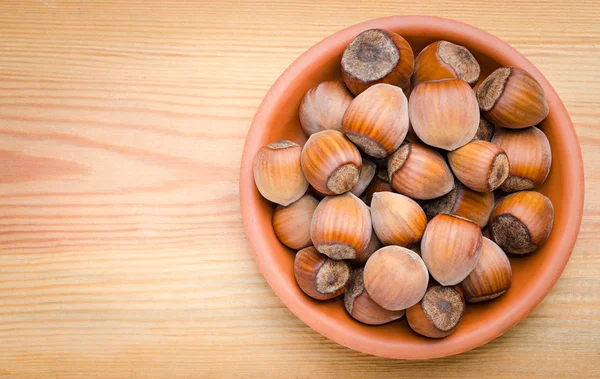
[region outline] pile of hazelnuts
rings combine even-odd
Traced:
[[[284,139],[262,147],[256,154],[253,167],[256,186],[264,198],[277,204],[273,214],[273,229],[280,242],[296,251],[294,270],[297,283],[305,294],[316,300],[328,300],[344,294],[344,306],[351,317],[368,325],[381,325],[406,316],[411,329],[425,337],[440,338],[451,334],[459,324],[467,304],[495,299],[510,289],[512,273],[508,254],[526,255],[540,248],[550,236],[554,215],[553,205],[547,197],[535,191],[547,178],[551,164],[551,149],[546,135],[535,126],[548,116],[548,106],[542,86],[527,72],[515,67],[500,67],[478,84],[481,68],[469,49],[447,41],[437,41],[425,47],[415,59],[410,44],[398,34],[378,28],[362,32],[346,47],[341,60],[342,81],[326,81],[306,92],[299,109],[299,120],[308,138],[304,146]]]

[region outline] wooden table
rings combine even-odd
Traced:
[[[358,2],[297,1],[275,2],[109,0],[3,0],[0,4],[0,344],[0,378],[43,378],[378,377],[426,376],[438,374],[446,378],[474,376],[569,378],[600,377],[600,196],[596,194],[600,185],[600,4],[596,1],[502,1],[494,2],[424,1],[404,3],[398,1]],[[538,66],[561,96],[576,126],[585,162],[587,195],[580,237],[567,268],[553,291],[528,318],[496,341],[459,356],[425,362],[392,361],[364,355],[335,344],[308,328],[284,306],[264,281],[247,246],[239,212],[238,173],[243,143],[252,117],[270,85],[299,54],[329,34],[360,21],[393,14],[423,14],[447,17],[478,26],[509,42]]]

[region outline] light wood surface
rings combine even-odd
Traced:
[[[600,158],[600,4],[596,1],[417,1],[337,2],[304,0],[275,2],[108,0],[2,0],[0,10],[0,378],[97,378],[326,377],[500,377],[579,378],[600,376]],[[243,144],[252,117],[271,84],[299,54],[329,34],[360,21],[395,14],[421,14],[443,16],[475,25],[509,42],[538,66],[560,94],[575,124],[584,156],[587,195],[580,237],[567,268],[553,291],[529,317],[496,341],[458,356],[426,362],[391,361],[357,353],[327,340],[303,324],[276,297],[259,272],[246,243],[239,210],[237,179]]]

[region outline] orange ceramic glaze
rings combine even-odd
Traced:
[[[257,112],[247,137],[241,164],[240,186],[241,210],[247,237],[257,263],[269,284],[290,310],[317,332],[345,346],[366,353],[389,358],[424,359],[453,355],[475,348],[497,338],[527,316],[553,287],[565,267],[575,243],[581,222],[584,194],[583,169],[581,153],[572,123],[564,106],[554,89],[536,67],[517,51],[501,40],[477,28],[459,22],[433,17],[408,16],[382,18],[352,26],[328,37],[301,55],[281,76],[270,89]],[[429,339],[413,333],[403,320],[380,326],[369,326],[353,320],[345,311],[342,299],[324,302],[315,301],[304,294],[297,285],[293,273],[294,255],[276,239],[271,223],[274,205],[261,197],[253,181],[252,164],[255,153],[264,145],[282,139],[288,139],[301,144],[306,140],[299,122],[298,109],[304,95],[308,90],[324,80],[341,80],[340,59],[347,44],[359,33],[370,28],[388,29],[401,35],[411,44],[416,56],[426,45],[438,40],[445,40],[468,47],[481,66],[480,82],[499,66],[513,66],[526,70],[541,84],[547,97],[550,113],[539,126],[549,139],[554,159],[549,176],[538,190],[551,199],[555,209],[554,230],[543,247],[528,256],[511,259],[513,277],[511,287],[504,295],[493,301],[469,306],[455,332],[444,339]]]

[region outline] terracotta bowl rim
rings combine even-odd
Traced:
[[[290,65],[271,87],[258,109],[247,136],[242,157],[239,187],[241,210],[244,227],[253,255],[263,275],[276,294],[293,313],[310,327],[324,336],[344,346],[367,354],[396,359],[429,359],[457,354],[480,346],[500,336],[526,317],[545,297],[557,281],[565,267],[576,242],[582,218],[584,195],[583,162],[575,130],[565,107],[554,89],[540,71],[527,59],[504,41],[478,28],[456,21],[432,16],[391,16],[359,23],[332,34],[306,51]],[[338,325],[332,317],[321,318],[303,304],[296,296],[285,290],[285,275],[271,268],[273,259],[262,251],[269,249],[268,238],[260,232],[255,211],[258,206],[254,192],[248,189],[254,186],[252,168],[253,156],[260,146],[261,129],[267,124],[275,105],[297,75],[327,53],[331,46],[336,46],[342,41],[353,37],[362,31],[370,28],[380,28],[394,30],[401,28],[419,30],[423,33],[432,32],[464,36],[477,45],[481,53],[493,58],[506,57],[515,66],[525,69],[535,77],[544,88],[555,123],[563,126],[555,131],[562,145],[573,146],[572,153],[561,158],[562,164],[567,166],[563,183],[571,183],[563,189],[568,212],[567,229],[560,231],[561,238],[552,249],[555,253],[543,275],[534,281],[528,293],[512,303],[510,311],[495,319],[484,328],[477,329],[461,338],[461,343],[443,344],[407,349],[406,344],[379,343],[377,339],[360,336]]]

